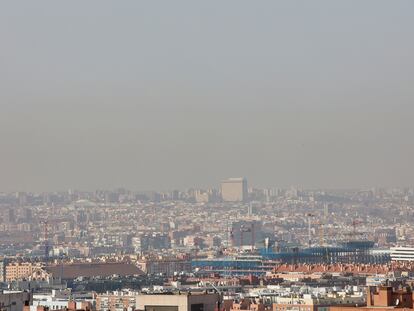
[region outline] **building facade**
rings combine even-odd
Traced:
[[[392,247],[390,250],[390,254],[392,262],[393,261],[414,261],[414,247]]]
[[[29,279],[32,275],[34,271],[36,268],[40,268],[41,264],[34,264],[30,262],[24,262],[22,263],[9,263],[5,268],[5,278],[6,282],[9,282],[19,280]]]
[[[226,202],[243,202],[247,200],[248,192],[247,184],[247,180],[244,178],[228,178],[230,179],[223,180],[221,183],[221,188],[222,200]]]

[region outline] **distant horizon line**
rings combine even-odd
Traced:
[[[35,191],[31,190],[10,190],[8,191],[0,190],[0,194],[10,194],[27,193],[34,194],[53,193],[76,192],[115,192],[121,190],[137,193],[165,193],[177,191],[182,192],[201,190],[207,191],[212,190],[220,190],[220,186],[216,187],[189,187],[181,188],[159,189],[134,190],[128,187],[118,186],[120,187],[104,188],[98,187],[92,190],[88,189],[66,188],[68,189]],[[248,190],[287,190],[310,191],[360,191],[383,190],[407,190],[414,189],[414,186],[384,186],[338,187],[313,187],[291,186],[268,186],[264,187],[258,186],[248,186]]]

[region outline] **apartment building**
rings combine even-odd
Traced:
[[[14,263],[10,263],[6,265],[5,270],[5,278],[6,282],[9,282],[19,280],[27,279],[31,277],[35,269],[39,268],[42,266],[38,263],[25,262],[21,263],[16,262]]]

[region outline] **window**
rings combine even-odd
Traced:
[[[192,304],[191,307],[191,311],[203,311],[204,309],[204,305],[202,304]]]

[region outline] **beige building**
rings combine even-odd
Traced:
[[[35,264],[28,262],[25,262],[21,263],[12,263],[8,264],[5,268],[5,276],[6,282],[14,281],[16,280],[29,279],[32,275],[34,271],[36,268],[40,268],[40,264]]]
[[[146,311],[214,311],[220,306],[221,300],[219,294],[183,293],[184,294],[144,295],[139,295],[137,298],[137,310]]]
[[[247,195],[248,191],[247,186],[247,180],[244,178],[228,178],[230,179],[223,180],[221,183],[221,193],[223,201],[228,202],[242,202],[247,200]]]

